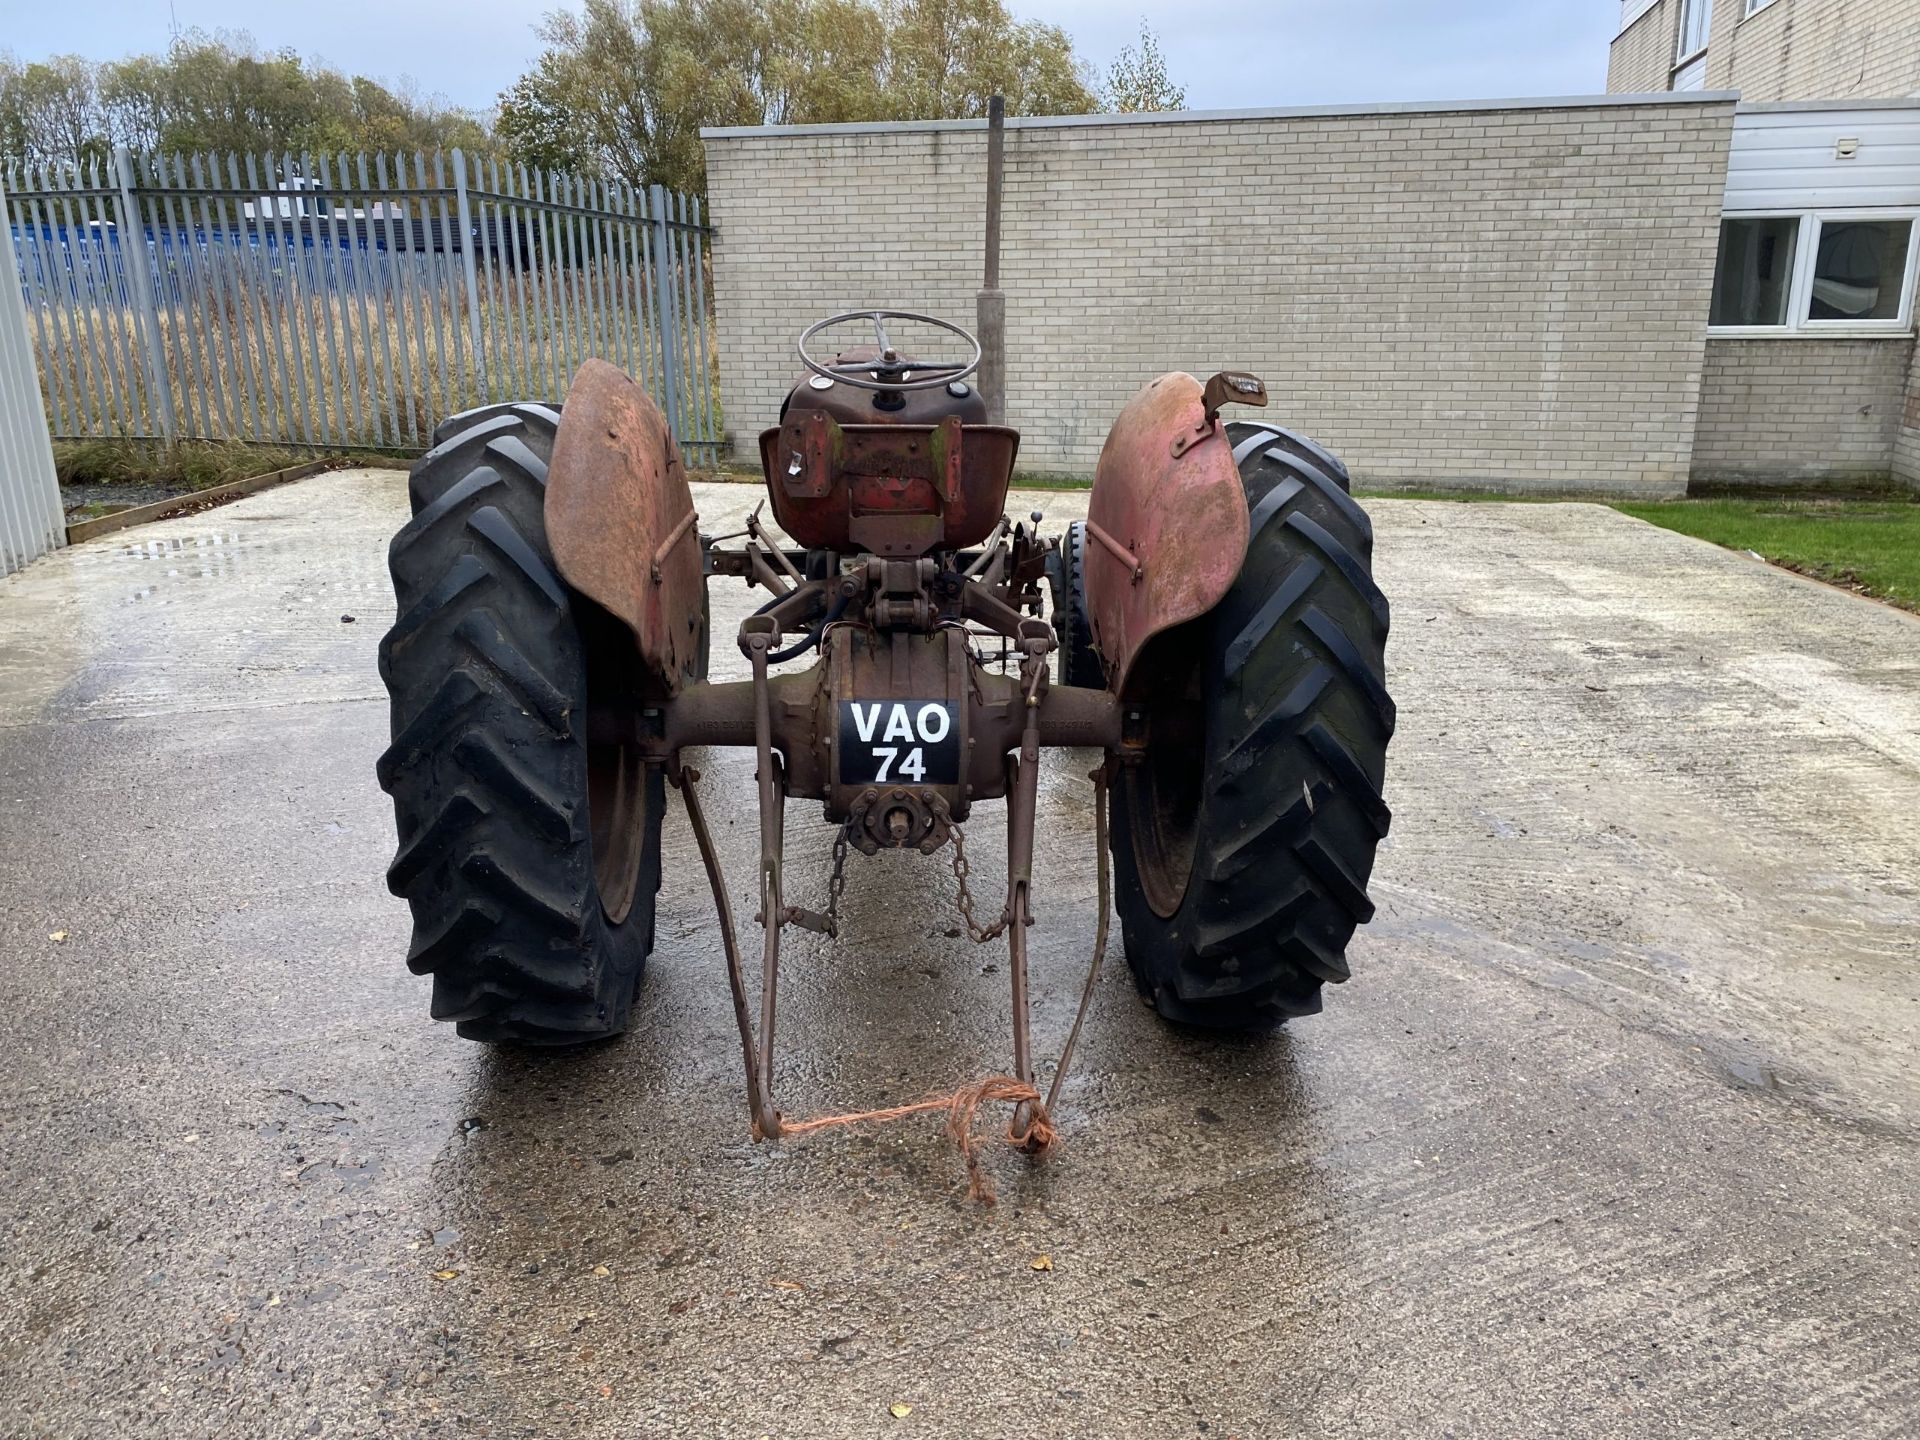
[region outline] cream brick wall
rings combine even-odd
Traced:
[[[1766,8],[1744,18],[1744,0],[1718,0],[1713,19],[1706,80],[1710,88],[1738,90],[1747,102],[1899,98],[1920,94],[1920,0],[1774,0]]]
[[[1709,338],[1692,458],[1695,481],[1802,482],[1813,480],[1886,479],[1900,426],[1914,347],[1910,339],[1806,340]]]
[[[1455,485],[1677,493],[1687,478],[1732,109],[1725,101],[1374,112],[1018,125],[1008,132],[1003,280],[1008,308],[1008,420],[1021,429],[1024,469],[1089,474],[1112,418],[1138,386],[1165,370],[1248,367],[1268,379],[1274,415],[1342,451],[1363,486]],[[980,262],[985,130],[980,125],[715,134],[707,145],[723,394],[735,454],[748,458],[797,371],[790,346],[807,322],[838,309],[880,305],[929,311],[971,326]]]
[[[1607,88],[1610,93],[1639,94],[1665,91],[1669,88],[1676,35],[1678,0],[1660,0],[1617,36],[1610,47]]]
[[[1716,0],[1710,24],[1706,87],[1715,90],[1737,90],[1746,102],[1892,99],[1920,95],[1920,0],[1775,0],[1749,17],[1744,0]],[[1661,0],[1611,42],[1607,90],[1614,93],[1645,93],[1666,90],[1670,80],[1681,0]]]
[[[1916,344],[1910,361],[1903,401],[1901,422],[1895,437],[1892,467],[1894,477],[1920,488],[1920,344]]]

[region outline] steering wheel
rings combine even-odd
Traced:
[[[810,371],[829,380],[868,390],[900,392],[929,389],[947,385],[975,371],[981,362],[982,348],[978,339],[961,327],[926,314],[891,310],[877,310],[837,313],[810,326],[800,335],[796,348],[802,362]],[[966,363],[909,364],[903,361],[887,335],[884,321],[901,320],[923,323],[963,338],[972,348],[972,356]],[[835,325],[863,319],[872,321],[880,354],[878,359],[829,365],[816,361],[808,352],[809,341],[818,333]],[[921,378],[874,378],[888,376],[901,377],[917,373]]]

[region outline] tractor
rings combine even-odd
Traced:
[[[1372,914],[1366,884],[1390,815],[1381,793],[1395,710],[1383,680],[1389,604],[1371,576],[1372,530],[1338,459],[1287,428],[1223,417],[1225,405],[1266,405],[1263,382],[1242,372],[1161,375],[1124,405],[1101,451],[1084,519],[1051,538],[1005,510],[1020,441],[969,383],[982,348],[958,325],[886,309],[831,316],[799,336],[802,372],[758,445],[766,498],[736,536],[702,534],[681,453],[655,401],[612,364],[586,361],[560,404],[492,404],[448,419],[409,476],[412,516],[390,545],[398,618],[379,649],[393,727],[377,776],[394,801],[399,842],[387,882],[412,908],[411,970],[432,976],[432,1013],[472,1040],[530,1046],[578,1045],[622,1033],[654,942],[667,788],[679,789],[716,901],[756,1138],[795,1132],[773,1100],[781,935],[792,926],[836,937],[850,853],[947,850],[972,938],[1008,942],[1013,1072],[988,1098],[1012,1100],[1029,1149],[1059,1093],[1079,1019],[1041,1096],[1030,1039],[1027,954],[1041,748],[1091,748],[1102,907],[1081,1017],[1106,947],[1109,874],[1127,960],[1142,998],[1178,1026],[1256,1033],[1320,1010],[1322,986],[1346,980],[1349,938]],[[754,751],[761,959],[756,1010],[692,760],[716,745]],[[799,906],[783,862],[784,805],[815,800],[835,832],[825,911]],[[1006,903],[988,924],[975,918],[961,828],[982,801],[1005,801]],[[708,586],[723,576],[766,594],[735,635],[749,678],[711,681]],[[935,335],[911,354],[888,329]],[[826,333],[864,332],[831,352]]]

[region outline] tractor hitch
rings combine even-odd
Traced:
[[[959,907],[970,934],[980,944],[1007,937],[1013,1034],[1012,1141],[1031,1154],[1044,1149],[1054,1134],[1049,1118],[1104,954],[1107,921],[1103,910],[1095,953],[1081,1005],[1045,1101],[1037,1088],[1032,1044],[1027,932],[1033,923],[1032,880],[1040,755],[1055,638],[1048,622],[1011,613],[1019,657],[1017,676],[988,674],[956,630],[890,635],[886,646],[872,646],[870,632],[843,620],[825,630],[826,657],[814,667],[811,702],[793,684],[777,690],[776,679],[805,682],[810,676],[773,677],[768,665],[781,636],[778,605],[741,623],[738,642],[753,672],[750,682],[725,692],[751,707],[759,824],[757,921],[763,930],[759,1017],[755,1024],[723,871],[697,794],[698,773],[680,764],[676,750],[665,761],[672,783],[682,791],[716,903],[745,1069],[751,1127],[756,1139],[796,1133],[772,1098],[782,932],[789,926],[836,937],[847,849],[913,848],[930,855],[951,841]],[[843,718],[827,761],[839,771],[825,783],[828,819],[840,819],[826,913],[784,903],[784,804],[790,794],[809,788],[801,770],[776,743],[775,712],[803,713],[812,729],[823,704]],[[974,916],[961,824],[971,800],[982,791],[1008,799],[1006,902],[996,922],[982,927]],[[1097,702],[1069,701],[1076,713],[1055,731],[1117,745],[1118,705],[1102,692]],[[963,782],[959,753],[969,749],[997,760],[1000,775],[983,783]],[[850,783],[876,755],[889,770],[895,760],[915,784]],[[1096,770],[1102,901],[1107,896],[1104,765]],[[674,714],[723,688],[703,685],[664,705],[665,736],[675,733]],[[941,680],[952,699],[858,699],[904,688],[918,696]],[[952,740],[950,768],[926,753]],[[833,755],[850,736],[853,755]]]

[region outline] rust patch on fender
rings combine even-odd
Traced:
[[[678,448],[655,401],[616,366],[592,358],[580,366],[567,396],[549,470],[544,510],[550,548],[566,582],[624,622],[632,632],[646,667],[664,680],[668,693],[677,693],[697,646],[703,579],[690,490]]]
[[[1249,517],[1244,492],[1223,424],[1175,454],[1176,442],[1200,429],[1207,415],[1200,381],[1176,371],[1151,382],[1130,400],[1112,427],[1100,457],[1088,512],[1090,531],[1097,526],[1101,542],[1086,548],[1086,587],[1095,643],[1107,664],[1111,688],[1125,695],[1132,664],[1152,637],[1209,611],[1222,599],[1240,572],[1248,539]],[[1130,567],[1117,551],[1132,556],[1138,568]]]

